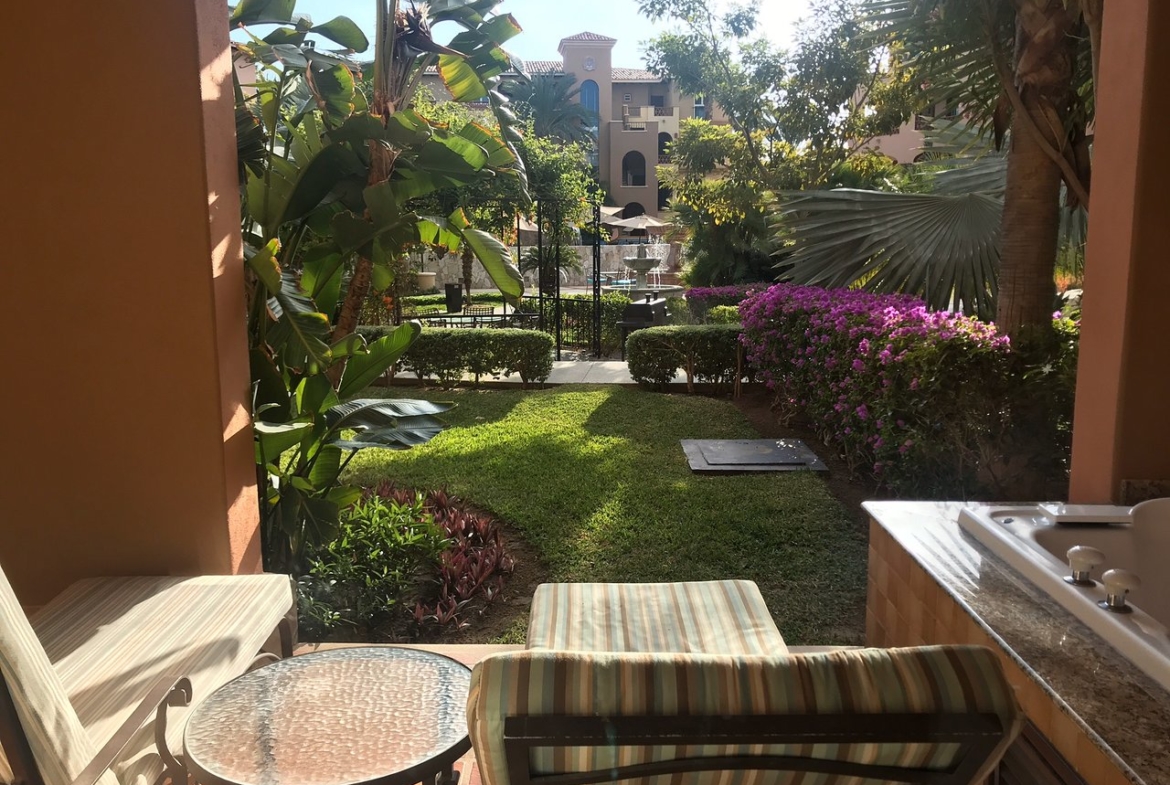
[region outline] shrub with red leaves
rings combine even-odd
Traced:
[[[444,490],[422,491],[425,509],[449,540],[449,546],[441,553],[434,596],[418,599],[412,617],[420,629],[429,626],[464,628],[467,624],[465,614],[472,604],[491,602],[501,590],[506,576],[514,570],[514,561],[505,549],[497,519],[485,512],[477,510]],[[412,502],[420,492],[385,482],[367,492],[401,503]]]

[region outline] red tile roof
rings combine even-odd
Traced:
[[[568,42],[609,42],[616,43],[617,39],[612,38],[589,32],[583,32],[572,36],[561,39],[561,43]]]
[[[530,75],[547,75],[564,74],[563,63],[558,60],[525,60],[523,63],[524,70]]]
[[[644,81],[655,82],[665,81],[662,78],[649,71],[643,69],[623,68],[612,68],[612,80],[616,82],[640,82]]]

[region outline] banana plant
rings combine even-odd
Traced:
[[[253,84],[237,85],[237,99],[255,123],[236,122],[249,133],[241,139],[241,164],[257,465],[262,478],[265,549],[269,568],[298,572],[306,548],[327,539],[335,529],[340,511],[357,498],[358,491],[341,482],[341,473],[357,451],[368,448],[402,449],[423,444],[439,432],[445,405],[416,401],[350,398],[386,371],[408,348],[421,329],[413,322],[368,345],[356,332],[357,314],[369,288],[387,288],[408,249],[420,243],[450,249],[470,247],[506,297],[520,299],[523,281],[504,244],[473,226],[460,209],[446,216],[419,216],[412,202],[438,189],[459,188],[484,179],[510,177],[523,187],[526,177],[515,146],[514,120],[496,86],[510,60],[499,44],[520,30],[510,16],[487,16],[500,0],[448,0],[432,6],[399,10],[396,2],[379,1],[372,90],[365,94],[354,54],[369,48],[365,36],[344,16],[319,25],[294,14],[291,0],[244,0],[231,11],[231,22],[250,37],[236,48],[259,73]],[[434,66],[457,101],[489,96],[501,132],[472,124],[457,132],[432,124],[410,108],[410,97],[430,66]],[[445,47],[431,40],[430,22],[455,21],[465,29]],[[343,50],[319,50],[309,35],[321,36],[342,45]],[[277,29],[260,38],[251,29],[274,24]],[[257,162],[258,137],[266,150]]]
[[[413,400],[353,398],[396,362],[419,334],[419,324],[409,322],[370,344],[357,334],[330,344],[332,328],[327,315],[305,291],[297,276],[283,270],[277,260],[279,241],[271,240],[262,250],[246,252],[251,290],[250,333],[253,341],[250,351],[253,392],[255,456],[262,489],[262,532],[267,569],[300,573],[306,548],[328,541],[335,534],[341,511],[359,498],[361,490],[341,482],[342,473],[356,452],[366,448],[405,449],[421,445],[440,433],[444,424],[435,416],[448,410],[451,405]],[[344,358],[348,360],[335,387],[326,372]]]
[[[524,283],[507,248],[496,239],[470,225],[465,216],[421,217],[410,209],[410,201],[440,189],[463,187],[484,179],[513,178],[526,194],[526,175],[514,143],[520,139],[505,96],[498,90],[501,75],[512,65],[501,45],[521,30],[511,15],[490,15],[501,0],[448,0],[399,10],[397,0],[377,0],[377,29],[371,95],[365,96],[354,76],[357,65],[342,52],[320,52],[305,35],[322,32],[292,13],[291,5],[273,0],[244,0],[232,13],[237,24],[271,23],[287,15],[287,23],[263,38],[254,36],[238,50],[271,77],[256,85],[255,111],[273,141],[270,165],[262,175],[249,172],[244,196],[262,242],[280,236],[293,251],[306,224],[332,239],[322,281],[329,281],[349,262],[354,270],[343,296],[333,339],[352,333],[369,288],[381,289],[392,282],[396,262],[416,243],[470,247],[503,295],[518,302]],[[498,133],[476,124],[455,133],[432,124],[410,108],[410,102],[428,68],[434,68],[457,102],[488,98],[499,127]],[[431,24],[452,21],[464,29],[445,46],[431,38]],[[334,38],[361,45],[342,22],[336,19],[325,25]],[[288,99],[297,92],[309,96],[298,105]]]

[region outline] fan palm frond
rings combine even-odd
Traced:
[[[579,102],[580,88],[574,87],[575,77],[558,75],[536,75],[526,83],[519,83],[511,87],[511,97],[516,103],[525,107],[533,123],[535,135],[545,138],[551,137],[572,143],[586,143],[594,140],[594,131],[598,122],[597,114]]]
[[[988,193],[946,194],[905,194],[848,189],[786,193],[778,218],[790,243],[790,253],[780,264],[784,281],[834,288],[860,284],[870,291],[917,293],[934,309],[958,310],[988,319],[994,314],[1002,197]]]

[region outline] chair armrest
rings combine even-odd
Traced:
[[[189,704],[192,696],[192,687],[189,678],[172,674],[159,676],[139,705],[120,727],[110,740],[98,751],[93,759],[73,781],[70,785],[95,785],[102,776],[118,759],[152,713],[156,713],[156,723],[162,723],[165,729],[165,714],[167,706],[184,706]],[[162,743],[159,751],[169,768],[175,763],[169,752]],[[157,725],[155,731],[156,743],[160,743],[165,738],[163,733]]]

